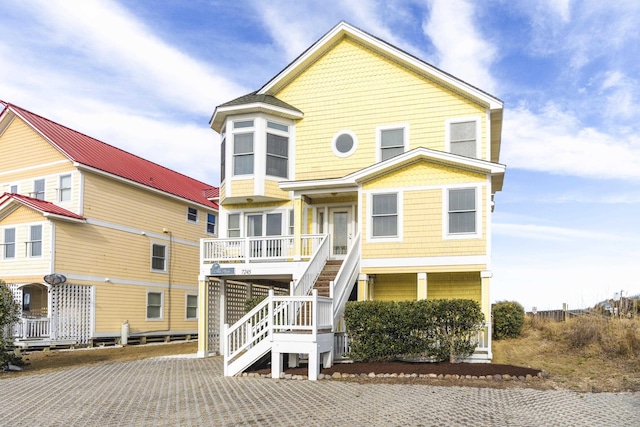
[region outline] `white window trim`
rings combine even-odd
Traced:
[[[186,293],[185,296],[185,320],[188,321],[197,321],[199,318],[199,301],[198,294],[196,293]],[[188,300],[190,296],[195,296],[196,298],[196,316],[194,317],[188,317],[187,312],[188,314]]]
[[[376,128],[376,163],[381,161],[381,153],[382,149],[381,144],[381,132],[385,130],[403,129],[403,140],[404,152],[407,152],[409,148],[409,128],[410,130],[409,123],[402,123],[398,124],[394,124],[378,126]]]
[[[145,319],[148,321],[163,321],[164,319],[164,291],[154,290],[148,290],[146,291],[145,300]],[[148,315],[148,295],[151,293],[158,293],[161,295],[160,304],[160,317],[158,318],[149,318]]]
[[[192,206],[187,206],[186,209],[186,219],[188,223],[193,224],[199,224],[200,214],[199,210],[196,208]],[[194,209],[196,212],[196,217],[195,221],[189,219],[189,209]]]
[[[483,200],[481,199],[482,193],[482,185],[476,185],[460,184],[445,187],[442,191],[442,205],[443,227],[442,234],[443,240],[454,240],[477,239],[482,237],[482,214]],[[449,190],[454,189],[475,189],[476,211],[475,219],[476,221],[476,231],[472,233],[449,233]]]
[[[150,271],[154,273],[167,273],[167,269],[169,260],[169,246],[165,243],[160,242],[156,241],[152,241],[150,245]],[[153,249],[154,245],[161,246],[165,247],[164,268],[163,270],[153,268]]]
[[[43,197],[44,198],[40,200],[46,200],[46,196],[47,190],[46,192],[47,184],[47,179],[45,178],[34,178],[32,182],[32,192],[29,193],[29,197],[36,199],[39,193],[36,190],[36,182],[39,181],[43,181],[43,192],[42,190]]]
[[[367,211],[367,242],[402,242],[403,240],[404,219],[403,208],[403,192],[399,189],[384,189],[386,190],[366,193]],[[373,220],[372,211],[373,213],[373,195],[380,195],[384,194],[397,194],[397,222],[397,236],[373,236],[372,230]]]
[[[468,116],[466,117],[462,117],[450,118],[445,120],[445,151],[451,154],[450,128],[451,124],[465,122],[475,121],[476,125],[476,153],[475,158],[480,159],[482,135],[480,134],[481,130],[482,116]]]
[[[331,143],[332,153],[338,157],[345,158],[350,156],[356,151],[358,144],[358,139],[356,135],[352,130],[344,129],[337,132],[333,137]],[[347,134],[352,137],[353,141],[353,145],[351,149],[347,152],[343,153],[338,150],[336,146],[337,140],[339,136],[344,135],[342,134]]]

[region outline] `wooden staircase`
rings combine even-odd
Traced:
[[[327,260],[327,261],[319,276],[314,285],[314,289],[318,289],[318,296],[330,297],[330,282],[335,280],[336,276],[342,265],[343,261],[341,260]]]

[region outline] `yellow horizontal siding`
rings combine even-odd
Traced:
[[[421,266],[414,266],[412,265],[408,266],[378,267],[369,267],[361,269],[361,273],[371,275],[385,274],[422,273],[420,272],[434,273],[465,272],[471,270],[481,271],[486,269],[486,265],[483,264],[479,265],[473,265],[451,265]],[[402,260],[398,260],[398,264],[401,264]]]
[[[197,329],[197,321],[186,321],[185,303],[186,293],[197,294],[197,286],[192,290],[188,290],[173,288],[170,292],[165,288],[109,284],[96,284],[96,333],[103,333],[119,332],[123,321],[128,320],[130,327],[130,333],[135,334],[167,331],[169,329],[176,331]],[[163,320],[146,320],[146,300],[148,291],[163,293],[164,303]],[[169,323],[169,312],[171,312],[171,320]]]
[[[386,301],[396,301],[417,300],[417,278],[416,274],[395,274],[393,275],[376,275],[374,280],[373,295],[373,300]]]
[[[485,122],[485,108],[445,88],[346,38],[308,68],[287,86],[275,94],[278,98],[299,108],[306,116],[296,124],[296,180],[317,179],[342,176],[374,163],[376,156],[376,126],[407,123],[410,127],[410,149],[420,146],[444,151],[445,143],[445,123],[448,118],[480,115]],[[349,157],[341,158],[334,155],[331,148],[332,137],[345,128],[352,131],[357,135],[358,143],[356,151]],[[481,137],[484,141],[484,130]]]
[[[482,303],[481,284],[480,272],[458,272],[456,273],[438,273],[428,274],[427,279],[427,299],[470,299]]]
[[[422,186],[438,186],[465,183],[471,183],[486,182],[486,175],[426,161],[420,161],[404,167],[381,177],[370,180],[362,184],[362,188],[366,191],[389,188],[408,188]]]
[[[67,158],[63,155],[20,119],[16,117],[3,133],[0,136],[0,171],[13,171],[66,159]],[[20,179],[27,175],[16,175],[16,179]],[[27,174],[34,175],[33,170]],[[5,181],[3,176],[0,181]],[[38,170],[38,174],[43,173]]]

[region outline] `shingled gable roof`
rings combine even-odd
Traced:
[[[83,222],[86,219],[82,216],[62,208],[50,202],[29,197],[18,194],[9,193],[5,193],[0,196],[0,212],[11,203],[15,203],[29,207],[38,211],[49,217],[53,216],[64,220],[79,221]]]
[[[218,188],[174,171],[78,132],[12,104],[0,101],[0,105],[4,103],[5,107],[0,117],[9,110],[23,120],[64,155],[72,161],[91,169],[107,173],[144,186],[153,189],[173,195],[217,210],[219,205],[210,199],[217,199],[219,190]]]

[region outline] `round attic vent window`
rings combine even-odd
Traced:
[[[355,150],[357,145],[357,141],[356,137],[354,133],[350,131],[340,131],[334,136],[332,146],[334,152],[337,156],[342,157],[346,157],[352,154]]]

